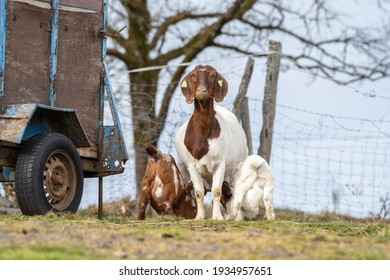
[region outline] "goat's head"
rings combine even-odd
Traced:
[[[227,94],[228,88],[228,84],[226,80],[212,67],[208,65],[198,65],[189,73],[183,79],[180,84],[181,90],[186,99],[186,103],[190,104],[196,99],[202,102],[210,98],[214,98],[216,102],[221,102]]]
[[[233,194],[232,189],[229,184],[225,181],[224,181],[222,186],[221,203],[225,210],[228,210],[228,205],[231,199]]]

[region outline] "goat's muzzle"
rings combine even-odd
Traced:
[[[195,98],[201,102],[203,102],[207,100],[210,96],[209,97],[209,92],[206,86],[202,85],[199,85],[196,90]]]

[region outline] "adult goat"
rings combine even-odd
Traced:
[[[228,88],[228,83],[213,67],[209,66],[198,65],[181,81],[180,88],[188,104],[194,103],[194,110],[192,116],[178,129],[175,139],[175,146],[178,156],[178,166],[183,176],[192,181],[195,191],[197,206],[197,214],[195,219],[201,219],[205,218],[203,178],[211,185],[213,207],[212,212],[212,218],[218,220],[224,220],[220,209],[221,189],[223,182],[231,183],[238,166],[248,155],[246,135],[235,115],[222,107],[214,105],[214,101],[221,102],[227,94]]]

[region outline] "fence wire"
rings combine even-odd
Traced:
[[[338,213],[359,217],[377,216],[390,217],[390,121],[351,117],[340,114],[326,114],[277,104],[271,159],[271,164],[275,177],[274,207],[294,209],[310,213],[318,213],[322,211],[334,211]],[[126,166],[126,173],[105,178],[105,201],[128,195],[135,199],[134,158],[130,99],[124,93],[118,100],[118,106],[121,112],[121,119],[130,158]],[[173,140],[177,129],[191,114],[193,107],[185,103],[183,97],[176,91],[171,104],[165,128],[159,139],[158,145],[161,150],[176,157]],[[259,138],[262,122],[262,98],[263,88],[257,88],[257,94],[249,94],[250,119],[254,151],[256,152],[259,145]],[[221,69],[216,67],[228,80],[242,76],[246,64],[241,61]],[[87,179],[82,207],[96,202],[97,180]],[[353,92],[366,97],[377,98],[379,102],[389,102],[387,97],[361,90],[349,85],[339,86],[340,94],[344,92]],[[141,88],[156,87],[157,91],[162,91],[167,85],[146,84],[137,86],[139,96],[147,97]],[[255,67],[260,72],[260,79],[265,80],[265,59],[256,62]],[[232,110],[235,96],[231,94],[221,105]],[[125,92],[129,86],[129,82],[113,81],[113,85]]]

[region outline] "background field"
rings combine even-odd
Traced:
[[[170,217],[158,217],[152,216],[143,221],[138,221],[132,216],[106,215],[102,220],[98,220],[95,214],[86,210],[75,215],[65,214],[60,215],[50,214],[45,216],[29,217],[18,215],[0,215],[0,259],[185,259],[301,259],[390,259],[390,221],[373,219],[368,220],[356,219],[325,214],[310,216],[297,212],[280,210],[276,210],[277,220],[271,221],[222,222],[207,219],[203,221],[186,220]]]

